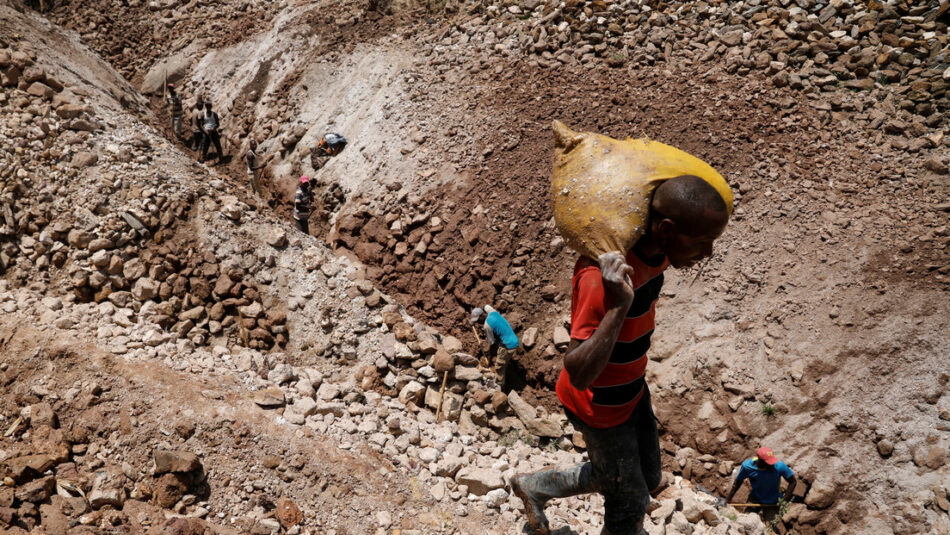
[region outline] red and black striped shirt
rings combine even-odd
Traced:
[[[634,268],[633,282],[635,294],[607,365],[588,389],[581,391],[572,386],[566,368],[562,370],[556,386],[557,395],[562,404],[588,424],[596,428],[609,428],[627,421],[643,394],[648,351],[654,327],[655,307],[663,281],[663,272],[669,264],[666,257],[652,263],[631,249],[626,258],[627,263]],[[571,324],[571,338],[585,341],[594,333],[609,307],[604,291],[601,271],[597,262],[581,256],[574,267]]]

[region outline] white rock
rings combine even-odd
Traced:
[[[289,382],[295,378],[292,367],[289,364],[284,363],[276,365],[269,373],[267,377],[269,381],[271,381],[279,385]]]
[[[453,336],[445,336],[442,341],[442,345],[444,350],[450,354],[452,354],[463,351],[464,348],[462,342],[457,338]]]
[[[661,500],[659,506],[650,513],[650,518],[659,524],[665,524],[666,520],[671,516],[676,509],[676,500]]]
[[[280,248],[287,244],[287,236],[286,232],[283,228],[278,227],[270,229],[266,236],[266,240],[269,245],[276,248]]]
[[[437,462],[435,474],[443,477],[454,478],[457,473],[465,463],[465,460],[460,457],[450,456],[444,456]]]
[[[317,398],[322,401],[329,401],[334,399],[339,396],[341,392],[339,387],[335,384],[329,383],[322,383],[317,392]]]
[[[44,297],[42,300],[43,305],[47,308],[51,310],[56,311],[62,309],[62,303],[61,299],[54,297]]]
[[[482,372],[474,367],[470,367],[456,366],[454,369],[454,376],[456,380],[463,381],[480,381],[482,378]]]
[[[559,325],[555,327],[553,334],[553,341],[556,347],[561,348],[567,347],[571,343],[571,338],[569,333],[563,326]]]
[[[427,463],[435,461],[438,458],[439,454],[438,450],[432,447],[427,447],[419,450],[418,455],[420,460]]]
[[[430,488],[430,493],[435,500],[441,501],[445,498],[447,490],[444,482],[440,481],[434,485]]]
[[[497,470],[489,468],[482,468],[469,466],[461,469],[457,474],[455,479],[458,484],[463,485],[467,485],[469,492],[478,496],[486,495],[490,491],[496,489],[503,488],[505,484],[502,473]]]
[[[537,342],[538,330],[536,327],[530,327],[523,332],[522,339],[522,343],[525,348],[529,349],[535,346],[536,342]]]
[[[295,386],[296,390],[302,396],[312,398],[314,397],[316,392],[314,388],[312,383],[309,378],[302,378],[297,381]]]
[[[497,508],[507,501],[509,494],[504,488],[500,488],[489,491],[485,496],[484,499],[489,506]]]
[[[417,405],[422,401],[426,391],[426,387],[423,385],[415,381],[411,381],[403,387],[398,396],[398,400],[404,404],[408,404],[410,402]]]
[[[149,278],[140,278],[134,285],[131,292],[133,296],[140,301],[149,300],[154,298],[158,295],[159,283]]]
[[[287,407],[284,413],[284,417],[289,422],[298,425],[303,425],[306,419],[306,417],[311,415],[316,411],[317,403],[312,398],[306,397],[296,399],[293,404]]]

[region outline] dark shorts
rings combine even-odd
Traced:
[[[614,535],[638,535],[642,527],[643,519],[650,501],[650,491],[661,485],[662,473],[657,427],[651,404],[649,391],[645,390],[644,394],[629,419],[621,425],[605,429],[591,427],[570,411],[564,410],[575,428],[583,434],[592,468],[596,488],[605,497],[605,527]]]
[[[309,219],[300,219],[294,218],[297,228],[302,232],[309,235]]]

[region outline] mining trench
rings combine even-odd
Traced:
[[[728,170],[749,165],[749,156],[736,158],[733,149],[709,149],[701,140],[707,135],[676,125],[687,122],[694,109],[670,104],[662,107],[642,105],[649,95],[672,81],[635,73],[612,74],[592,87],[582,84],[582,72],[567,76],[537,69],[527,74],[524,81],[536,88],[535,94],[505,93],[506,79],[490,79],[498,86],[485,90],[483,105],[503,116],[510,135],[497,134],[484,143],[497,147],[483,165],[462,170],[471,179],[442,186],[411,204],[397,204],[394,198],[365,199],[358,194],[327,210],[323,204],[327,185],[315,190],[315,213],[310,222],[313,236],[357,257],[366,267],[366,275],[399,302],[406,310],[473,348],[478,347],[467,322],[468,310],[489,302],[502,311],[520,334],[532,326],[542,331],[538,342],[518,353],[508,371],[506,390],[519,392],[528,402],[560,411],[553,389],[561,367],[562,348],[555,347],[549,337],[553,326],[567,319],[570,301],[570,274],[576,254],[565,247],[551,224],[548,177],[553,146],[546,118],[556,116],[575,125],[620,137],[652,131],[671,143],[696,150],[711,162]],[[719,494],[726,492],[733,466],[748,452],[749,430],[738,426],[727,403],[707,394],[686,399],[663,391],[654,397],[660,424],[665,468]],[[724,120],[707,128],[751,149],[751,131],[777,140],[778,132],[770,132],[766,115],[735,106],[743,120]],[[293,192],[267,177],[264,199],[255,199],[248,190],[242,200],[289,219]],[[613,114],[591,122],[585,101],[602,96],[618,85],[637,87],[636,94],[610,97]],[[694,430],[695,407],[709,401],[726,423],[714,433]],[[213,168],[245,187],[245,165],[233,149],[230,161]],[[152,98],[153,122],[174,142],[163,116],[162,101]],[[241,105],[233,106],[246,132],[254,128],[254,116]],[[677,95],[688,101],[695,88],[679,83]],[[796,492],[800,498],[807,492],[809,481],[804,479]],[[764,419],[761,432],[776,426]],[[396,241],[407,244],[402,252],[392,244]],[[392,231],[394,221],[402,222],[400,231]],[[737,499],[744,499],[748,491],[742,490]],[[707,274],[700,284],[713,281]],[[543,438],[537,445],[543,447],[549,442]],[[487,351],[484,345],[474,353]]]
[[[934,412],[942,397],[930,394],[935,378],[913,379],[918,356],[938,354],[942,343],[917,325],[932,325],[946,290],[946,226],[932,200],[946,195],[940,172],[925,170],[897,131],[925,128],[890,124],[884,131],[858,93],[792,92],[763,78],[710,70],[704,63],[592,69],[570,62],[554,70],[516,57],[462,58],[455,63],[431,52],[411,59],[407,79],[379,77],[405,89],[386,122],[375,115],[386,141],[371,145],[353,137],[342,164],[320,175],[326,185],[339,185],[344,196],[319,205],[312,226],[315,237],[362,261],[367,277],[415,317],[475,349],[477,345],[466,321],[469,309],[489,302],[505,313],[519,334],[536,328],[537,342],[518,355],[510,370],[509,386],[531,403],[558,411],[553,391],[563,349],[552,342],[555,328],[564,327],[570,312],[570,276],[574,256],[559,239],[550,219],[548,180],[552,150],[550,119],[619,137],[645,135],[686,149],[719,168],[739,192],[739,209],[714,258],[694,285],[692,273],[670,275],[661,302],[650,380],[663,433],[666,468],[721,493],[735,467],[762,439],[782,440],[804,468],[798,493],[805,495],[843,444],[910,470],[920,467],[917,440],[887,426],[878,407],[864,408],[863,395],[840,362],[892,375],[911,394],[913,410]],[[239,149],[246,134],[266,131],[272,151],[311,101],[312,74],[298,65],[285,69],[269,56],[246,82],[228,114],[233,133],[232,159],[214,170],[245,187],[246,173]],[[94,25],[121,29],[122,39],[86,40],[131,80],[140,81],[171,35],[141,26],[144,12],[128,20],[79,8],[75,28],[82,34]],[[329,26],[322,51],[309,59],[352,65],[361,40],[383,48],[389,32],[425,33],[427,26],[445,22],[440,15],[415,24],[409,16],[356,18],[341,26],[332,14],[313,14],[308,23],[313,31]],[[241,201],[288,219],[293,181],[307,169],[306,154],[312,133],[286,147],[286,157],[270,178],[264,199],[254,199],[245,188]],[[268,32],[267,5],[212,27],[210,45],[221,47]],[[811,510],[799,533],[833,532],[859,520],[853,507],[840,507],[821,525]],[[151,114],[143,117],[172,141],[159,96],[151,97]],[[275,86],[281,103],[264,104],[249,97]],[[933,169],[943,170],[938,149],[920,154]],[[838,490],[841,504],[861,499],[857,490]],[[132,47],[128,37],[138,34],[157,46]],[[891,314],[907,319],[894,335],[889,332]],[[905,444],[894,459],[878,443]],[[397,158],[416,166],[410,171],[391,168]],[[899,361],[893,372],[878,364],[883,359]],[[872,475],[879,482],[891,477],[882,469]],[[811,436],[820,437],[822,447],[811,448]],[[904,232],[922,241],[907,245]],[[873,154],[874,166],[865,165],[865,155]],[[53,13],[64,20],[66,8]]]

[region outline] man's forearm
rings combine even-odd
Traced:
[[[740,483],[734,483],[726,499],[727,502],[731,502],[734,496],[738,490],[740,486]]]
[[[789,481],[788,479],[788,484],[784,494],[784,498],[789,501],[792,499],[794,491],[797,485],[797,479],[793,477]]]
[[[580,390],[586,390],[596,379],[606,366],[622,327],[626,311],[618,307],[614,307],[607,311],[599,326],[591,337],[570,350],[564,358],[564,365],[573,386]]]

